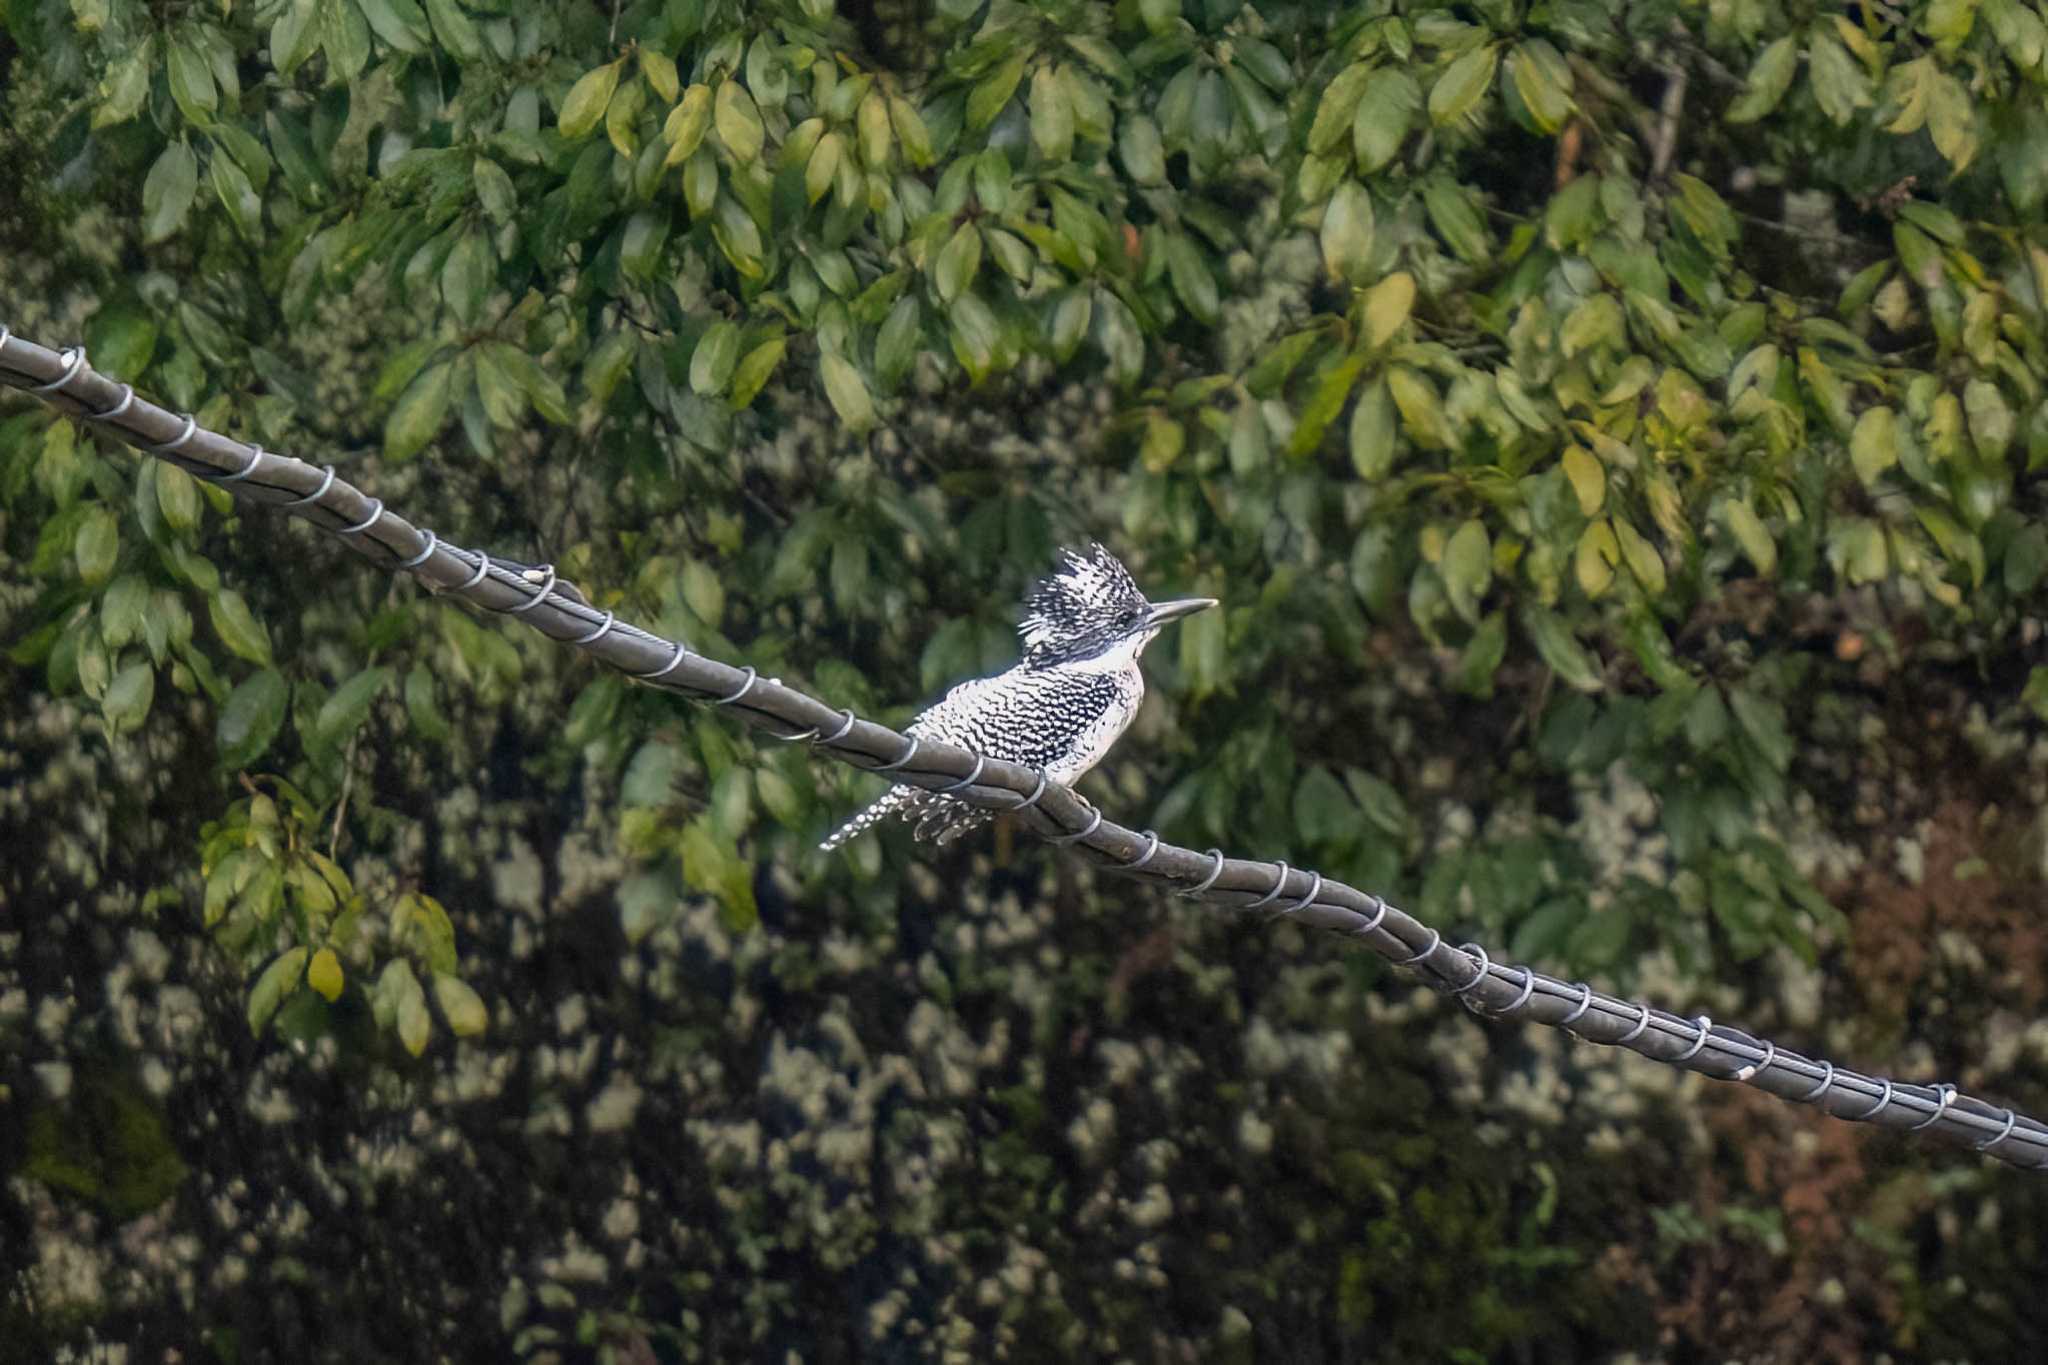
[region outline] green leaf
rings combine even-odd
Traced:
[[[1369,88],[1376,84],[1374,68],[1363,62],[1346,67],[1323,90],[1309,131],[1307,149],[1318,156],[1328,154],[1353,127],[1354,118]]]
[[[240,593],[232,589],[221,589],[212,595],[209,604],[210,617],[215,630],[224,645],[237,656],[267,668],[271,663],[271,648],[265,628],[253,615]]]
[[[429,34],[426,18],[411,0],[356,0],[372,32],[395,50],[411,55],[418,55],[427,51]]]
[[[466,327],[473,325],[480,316],[496,265],[495,252],[485,234],[480,231],[472,230],[462,234],[450,251],[441,271],[440,286],[443,301],[459,323]]]
[[[153,700],[155,681],[155,666],[146,660],[131,663],[116,673],[100,700],[102,712],[113,733],[124,733],[138,728],[146,718]]]
[[[1573,80],[1569,66],[1550,43],[1538,38],[1517,46],[1509,57],[1509,76],[1534,131],[1547,135],[1558,133],[1576,110],[1571,91]]]
[[[489,217],[496,223],[503,224],[513,221],[518,208],[516,193],[509,175],[498,163],[487,157],[478,156],[472,164],[472,179],[479,202]]]
[[[741,329],[732,321],[722,319],[712,324],[700,338],[692,355],[689,368],[689,382],[693,391],[703,396],[712,396],[722,392],[733,376],[740,357]]]
[[[1961,172],[1973,160],[1979,145],[1974,101],[1966,88],[1956,77],[1944,71],[1937,71],[1930,77],[1927,113],[1927,126],[1936,148],[1956,172]]]
[[[201,507],[199,486],[194,478],[178,467],[164,463],[154,465],[155,486],[159,508],[167,526],[181,534],[193,530],[199,522]]]
[[[1785,726],[1784,709],[1779,703],[1761,696],[1747,687],[1737,687],[1729,692],[1727,699],[1735,719],[1774,770],[1781,772],[1788,770],[1793,754],[1793,744]]]
[[[965,116],[968,129],[977,132],[987,127],[1006,106],[1022,78],[1026,67],[1026,53],[1018,52],[981,81],[969,92],[965,107]]]
[[[95,131],[125,123],[139,112],[148,94],[157,49],[153,38],[138,45],[110,66],[98,86],[100,102],[93,111],[90,127]]]
[[[1288,445],[1290,455],[1299,458],[1312,454],[1319,447],[1328,428],[1342,410],[1365,363],[1367,357],[1361,352],[1352,354],[1321,372],[1307,401],[1302,405],[1300,416]]]
[[[110,578],[116,563],[120,542],[119,527],[113,514],[105,505],[96,503],[89,507],[73,535],[73,554],[79,575],[87,586],[96,586]]]
[[[1873,105],[1874,97],[1868,75],[1833,34],[1818,25],[1811,32],[1808,53],[1810,83],[1816,100],[1825,115],[1838,125],[1846,125],[1857,115],[1857,111]]]
[[[844,142],[838,133],[825,133],[819,139],[806,163],[805,182],[807,202],[814,205],[833,189],[844,151]]]
[[[973,222],[962,222],[936,257],[933,276],[935,285],[942,300],[950,305],[972,284],[981,260],[982,248],[979,230]]]
[[[1758,572],[1767,577],[1774,573],[1777,559],[1776,544],[1747,499],[1726,499],[1719,506],[1720,517]]]
[[[259,977],[249,997],[247,1015],[253,1036],[260,1036],[279,1006],[299,985],[310,950],[303,944],[288,949],[271,962]]]
[[[1496,611],[1487,615],[1479,624],[1462,653],[1453,677],[1453,686],[1461,693],[1481,698],[1493,695],[1493,681],[1506,652],[1507,632],[1504,612]]]
[[[390,667],[378,666],[360,670],[329,695],[321,706],[314,721],[312,741],[317,747],[334,748],[353,735],[366,717],[377,697],[392,679],[393,671]]]
[[[465,65],[477,62],[484,56],[484,47],[474,21],[461,11],[452,0],[423,0],[435,34],[443,46]]]
[[[1148,186],[1163,185],[1166,181],[1165,153],[1158,127],[1152,118],[1141,112],[1127,112],[1119,120],[1118,154],[1128,176],[1136,184]]]
[[[1386,166],[1393,158],[1406,138],[1422,105],[1421,91],[1414,78],[1397,67],[1377,70],[1357,104],[1351,127],[1354,158],[1361,173],[1369,174]]]
[[[231,692],[221,708],[217,725],[217,741],[223,767],[233,769],[249,766],[266,751],[280,730],[289,698],[289,687],[276,670],[266,668],[250,675]]]
[[[1029,97],[1031,138],[1034,149],[1041,160],[1055,164],[1067,161],[1072,151],[1075,129],[1075,112],[1066,83],[1051,63],[1040,65],[1033,75]]]
[[[1749,123],[1762,118],[1774,109],[1789,87],[1797,67],[1798,47],[1795,37],[1788,35],[1769,44],[1759,55],[1747,74],[1743,92],[1730,106],[1724,118],[1730,123]]]
[[[422,450],[439,431],[450,405],[453,363],[445,360],[425,369],[407,387],[386,422],[384,450],[388,459],[405,461]]]
[[[2014,414],[1997,385],[1981,378],[1974,378],[1966,383],[1963,402],[1972,442],[1980,459],[1995,464],[2003,461],[2011,445],[2016,426]]]
[[[820,373],[828,399],[842,422],[855,434],[863,433],[874,425],[876,415],[866,386],[857,369],[842,357],[830,351],[820,352]]]
[[[1337,186],[1325,208],[1319,238],[1325,266],[1332,278],[1361,285],[1369,276],[1375,222],[1371,199],[1364,187],[1353,181]]]
[[[150,605],[151,595],[147,582],[138,574],[130,572],[115,580],[102,596],[100,616],[100,636],[107,649],[118,651],[144,634],[145,618]]]
[[[452,974],[438,971],[432,974],[435,998],[448,1022],[451,1031],[459,1037],[472,1037],[484,1032],[488,1023],[488,1009],[479,995],[468,984]]]
[[[874,354],[874,362],[877,378],[885,392],[892,391],[908,373],[920,349],[922,309],[917,298],[906,295],[895,303],[877,331]]]
[[[343,0],[318,5],[321,23],[321,43],[327,57],[330,79],[338,79],[343,85],[352,84],[363,72],[371,54],[371,34],[364,16],[356,4]]]
[[[1626,520],[1617,517],[1610,521],[1623,559],[1639,582],[1653,599],[1663,595],[1666,585],[1666,570],[1661,556],[1652,544]]]
[[[182,38],[173,36],[168,43],[167,62],[168,85],[172,98],[187,121],[203,127],[210,124],[219,105],[219,93],[206,59],[196,46]]]
[[[1489,43],[1464,54],[1454,60],[1432,87],[1428,99],[1428,108],[1432,121],[1439,126],[1455,123],[1472,114],[1494,79],[1499,57],[1498,44]]]
[[[272,66],[280,76],[288,78],[319,46],[322,26],[317,22],[323,0],[289,0],[273,22],[269,33],[268,54]]]
[[[558,121],[559,132],[568,140],[580,140],[594,130],[603,118],[618,85],[622,59],[587,72],[575,82],[561,105]]]
[[[1343,785],[1328,768],[1319,764],[1309,768],[1297,786],[1293,800],[1294,825],[1312,845],[1327,848],[1346,845],[1358,837],[1360,824],[1357,808]]]
[[[1433,176],[1424,185],[1424,202],[1433,227],[1459,259],[1471,264],[1482,264],[1493,256],[1493,245],[1473,196],[1465,186],[1445,176]]]
[[[1478,603],[1490,587],[1492,574],[1492,544],[1484,524],[1476,517],[1465,521],[1449,539],[1440,565],[1448,598],[1454,611],[1465,621],[1476,625],[1479,620]]]
[[[914,107],[901,97],[893,94],[888,97],[890,119],[898,142],[914,168],[922,169],[931,166],[935,155],[931,136],[921,116]]]
[[[379,987],[387,987],[391,1018],[402,1044],[410,1054],[416,1057],[423,1053],[431,1033],[431,1020],[423,990],[409,963],[400,958],[387,965]]]
[[[992,371],[1001,337],[999,324],[987,304],[969,292],[956,300],[949,312],[950,330],[953,353],[973,383],[980,383]]]
[[[1567,686],[1588,693],[1602,690],[1603,682],[1590,654],[1583,648],[1561,617],[1539,604],[1529,603],[1521,611],[1522,623],[1545,663]]]
[[[146,245],[161,242],[180,230],[195,198],[197,186],[197,161],[188,145],[181,140],[172,143],[158,156],[145,179],[143,190],[144,229],[143,238]]]
[[[1386,384],[1382,379],[1366,384],[1355,403],[1349,427],[1348,441],[1353,466],[1361,481],[1378,482],[1391,470],[1395,455],[1394,407]],[[1241,413],[1252,411],[1249,404],[1240,409]]]
[[[2003,563],[2003,577],[2006,590],[2015,596],[2021,596],[2032,591],[2048,573],[2048,529],[2036,522],[2021,529],[2006,547]]]
[[[1165,235],[1165,252],[1169,273],[1175,292],[1192,317],[1205,324],[1213,324],[1220,315],[1220,303],[1217,285],[1194,242],[1183,233],[1172,232]]]

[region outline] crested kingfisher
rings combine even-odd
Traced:
[[[953,744],[993,758],[1043,769],[1049,780],[1069,785],[1096,765],[1135,717],[1145,692],[1138,656],[1167,623],[1216,605],[1211,597],[1148,602],[1122,564],[1100,543],[1062,552],[1059,568],[1030,591],[1019,626],[1023,655],[1015,666],[995,676],[963,682],[913,720],[905,732],[913,738]],[[916,820],[915,837],[945,843],[988,822],[994,813],[914,787],[896,785],[820,844],[828,852],[895,812]]]

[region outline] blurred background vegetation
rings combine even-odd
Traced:
[[[1339,875],[1514,958],[1743,1024],[1811,1054],[2048,1109],[2041,896],[2048,849],[2041,466],[2048,461],[2048,19],[2032,0],[1881,4],[851,0],[512,5],[508,0],[3,1],[0,15],[0,319],[224,430],[326,463],[455,542],[558,565],[601,605],[885,719],[1014,656],[1015,603],[1060,545],[1100,536],[1155,590],[1221,597],[1147,656],[1154,698],[1088,792],[1122,820]],[[304,531],[9,397],[0,404],[0,1166],[1,1338],[20,1359],[849,1358],[2003,1360],[2042,1344],[2043,1185],[2011,1170],[1465,1013],[1292,926],[1232,922],[1090,874],[1003,830],[936,855],[892,831],[826,859],[811,846],[877,786],[394,582]]]

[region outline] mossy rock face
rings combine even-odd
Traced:
[[[30,1116],[27,1127],[27,1155],[21,1173],[48,1186],[84,1198],[124,1222],[161,1205],[183,1182],[189,1170],[172,1144],[161,1112],[130,1078],[111,1076],[81,1076],[69,1098],[43,1105]]]

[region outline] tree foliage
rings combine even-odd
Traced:
[[[27,334],[76,326],[98,367],[224,428],[348,471],[451,539],[552,557],[601,604],[864,708],[897,707],[1011,656],[1011,604],[1061,542],[1108,536],[1157,584],[1224,598],[1147,656],[1160,707],[1121,752],[1108,796],[1176,839],[1305,861],[1543,965],[1630,979],[1645,959],[1705,977],[1838,945],[1844,919],[1821,889],[1859,795],[1816,753],[1857,734],[1871,696],[1973,659],[2000,726],[2027,735],[2048,696],[2025,642],[2048,553],[2034,476],[2048,457],[2048,21],[2026,0],[1812,9],[1778,3],[1355,3],[714,0],[530,7],[488,0],[269,0],[235,7],[11,3],[0,23],[8,118],[0,314]],[[150,905],[189,907],[243,974],[247,1023],[315,1043],[362,1017],[413,1054],[488,1022],[451,897],[480,854],[409,834],[448,786],[467,807],[526,800],[557,837],[592,805],[626,939],[670,932],[700,896],[746,933],[765,905],[844,899],[878,933],[915,894],[910,860],[869,839],[829,862],[807,850],[868,786],[557,659],[541,644],[388,584],[175,471],[102,447],[42,409],[14,404],[0,424],[0,497],[9,545],[11,693],[80,706],[107,748],[180,774],[187,799],[150,805]],[[1535,1307],[1473,1315],[1476,1351],[1530,1330]],[[1364,1266],[1346,1266],[1340,1318],[1379,1307]],[[1423,1167],[1397,1156],[1352,1191]]]

